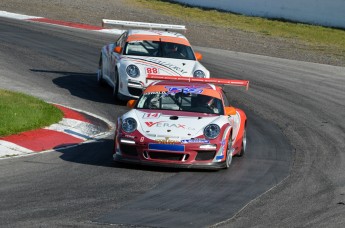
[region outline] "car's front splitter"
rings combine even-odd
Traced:
[[[121,155],[117,154],[115,154],[113,158],[114,158],[114,161],[123,163],[136,164],[152,166],[163,167],[178,168],[199,169],[203,169],[216,170],[226,168],[226,164],[224,160],[224,162],[216,162],[202,163],[196,162],[189,164],[175,163],[155,162],[146,160],[142,160],[137,158],[133,158],[125,157]]]

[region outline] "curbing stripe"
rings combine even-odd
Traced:
[[[37,153],[36,152],[52,151],[58,149],[69,148],[72,146],[76,146],[84,142],[99,139],[103,134],[103,137],[107,136],[114,126],[109,121],[83,111],[70,108],[56,104],[52,104],[63,110],[64,115],[73,118],[63,118],[59,123],[53,124],[48,127],[21,133],[4,137],[0,137],[0,158],[3,159],[10,158],[16,156],[24,156]],[[100,119],[109,128],[106,128],[90,123],[91,121],[86,116],[88,115],[99,120],[94,123],[97,123]]]
[[[25,20],[34,19],[41,18],[43,17],[32,16],[20,14],[13,13],[5,11],[0,11],[0,16],[3,17],[14,19]]]
[[[28,154],[32,153],[33,151],[26,148],[10,142],[4,140],[0,140],[0,159],[3,158],[15,156],[21,155]]]
[[[84,30],[93,31],[118,35],[122,34],[124,30],[116,29],[105,29],[102,27],[85,24],[70,22],[51,19],[42,17],[26,15],[14,13],[9,12],[0,10],[0,17],[22,20],[39,23],[41,23],[59,26],[80,29]]]
[[[6,158],[14,156],[20,156],[32,154],[35,152],[40,152],[57,149],[58,148],[67,148],[81,143],[88,140],[96,140],[102,136],[104,137],[109,135],[114,126],[112,123],[107,120],[100,117],[96,117],[92,114],[79,110],[70,108],[57,104],[53,104],[61,110],[64,114],[64,118],[59,122],[48,127],[19,134],[0,138],[0,158]],[[41,17],[19,14],[0,10],[0,17],[28,21],[34,23],[42,23],[65,27],[69,27],[79,29],[99,32],[119,35],[123,33],[124,30],[116,29],[105,29],[101,27],[84,24],[55,20]],[[93,124],[82,113],[92,116],[106,123],[110,128],[106,131],[101,131],[100,128]]]
[[[78,138],[83,139],[94,139],[92,138],[100,132],[95,128],[95,125],[91,124],[90,123],[76,120],[73,119],[63,118],[63,120],[56,124],[53,124],[45,129],[53,130],[66,133]]]

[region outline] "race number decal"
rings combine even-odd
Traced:
[[[157,68],[151,67],[153,68],[146,68],[146,73],[149,74],[158,74],[159,72],[158,68]]]
[[[159,118],[161,114],[162,113],[144,113],[143,119],[150,119]]]

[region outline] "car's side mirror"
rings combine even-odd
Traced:
[[[127,107],[132,109],[135,105],[136,104],[136,100],[129,100],[127,103]]]
[[[198,61],[201,61],[202,59],[202,54],[198,52],[195,52],[195,56]]]
[[[232,115],[236,115],[236,109],[233,107],[225,107],[225,115],[229,116]]]
[[[114,48],[114,52],[119,53],[117,54],[121,54],[122,50],[122,47],[121,46],[117,46]]]

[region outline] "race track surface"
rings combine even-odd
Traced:
[[[202,227],[215,226],[219,227],[286,226],[340,226],[345,224],[345,193],[344,162],[345,72],[344,68],[246,54],[207,48],[195,47],[204,54],[203,64],[210,70],[213,77],[226,77],[250,80],[250,90],[246,91],[236,88],[225,88],[233,104],[245,110],[248,116],[248,151],[244,157],[234,159],[232,169],[215,172],[195,170],[166,169],[120,165],[111,162],[112,136],[100,141],[73,148],[26,157],[0,160],[0,225],[6,227],[69,226],[83,227],[109,224],[157,227]],[[96,83],[96,71],[99,52],[102,45],[115,40],[113,36],[109,35],[4,19],[0,19],[0,88],[15,90],[34,95],[48,101],[65,105],[90,112],[112,121],[127,110],[123,104],[115,103],[111,98],[111,89],[98,87]]]

